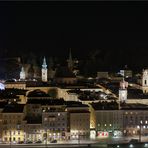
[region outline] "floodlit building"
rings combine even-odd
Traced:
[[[2,119],[1,117],[2,123],[2,141],[12,143],[19,143],[20,141],[24,141],[26,140],[24,128],[24,105],[16,104],[9,104],[11,105],[6,105],[3,110],[2,113]]]
[[[22,89],[26,89],[26,83],[22,81],[8,80],[7,80],[4,85],[5,85],[5,88],[11,88]]]
[[[124,136],[132,136],[141,134],[142,135],[147,135],[148,133],[148,107],[147,105],[139,104],[127,104],[122,107],[123,113],[123,132]]]
[[[111,103],[104,102],[100,102],[98,103],[92,103],[91,106],[91,112],[90,127],[91,133],[90,137],[107,138],[109,136],[114,136],[116,135],[121,136],[122,134],[123,128],[123,124],[122,111],[120,110],[118,110],[118,104],[115,102],[109,102]]]
[[[43,135],[42,122],[41,118],[35,118],[31,117],[33,118],[28,118],[24,119],[26,120],[25,128],[26,142],[28,141],[35,142],[42,141],[43,139]]]
[[[70,119],[69,123],[70,121],[70,135],[71,139],[88,139],[90,134],[90,112],[86,110],[74,110],[69,112]]]
[[[73,139],[88,139],[90,135],[90,115],[89,108],[88,106],[83,104],[80,102],[68,101],[67,107],[67,111],[69,115],[68,114],[69,122],[69,126],[70,138]]]
[[[66,137],[67,133],[67,126],[68,128],[67,122],[68,124],[67,112],[61,110],[63,109],[57,109],[51,108],[49,109],[44,112],[43,111],[42,118],[42,123],[45,134],[47,134],[47,141],[51,141],[55,139],[58,140],[64,140],[68,137]],[[45,136],[44,140],[46,138]]]

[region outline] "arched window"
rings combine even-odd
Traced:
[[[145,79],[144,84],[147,85],[147,80],[146,81]]]

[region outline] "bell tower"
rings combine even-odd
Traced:
[[[23,66],[22,66],[20,74],[20,80],[25,80],[26,76],[25,78],[25,71]]]
[[[68,61],[68,67],[72,72],[73,68],[73,63],[71,51],[71,48],[70,48]]]
[[[147,93],[148,91],[148,69],[144,69],[146,70],[143,70],[142,77],[142,89],[144,93]]]
[[[128,82],[127,82],[124,80],[124,76],[123,79],[120,83],[119,94],[119,101],[122,102],[126,102],[127,98],[127,92]]]
[[[42,80],[43,82],[47,82],[47,66],[45,57],[44,56],[42,67]]]

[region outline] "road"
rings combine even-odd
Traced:
[[[0,144],[0,148],[64,148],[68,147],[77,148],[87,148],[91,146],[91,147],[96,148],[114,148],[116,147],[117,148],[117,145],[120,145],[120,148],[129,148],[130,143],[128,142],[132,139],[138,139],[139,137],[140,136],[135,136],[134,138],[133,136],[131,137],[114,138],[111,137],[106,139],[101,139],[97,138],[94,140],[79,140],[81,141],[76,140],[62,141],[58,141],[58,143],[52,144],[51,143],[47,145],[43,144],[18,144],[20,145],[15,144],[9,145],[11,144]],[[136,144],[135,143],[134,148],[143,148],[145,143],[148,143],[148,139],[147,136],[142,136],[142,142],[144,142],[138,145]],[[113,146],[111,145],[107,147],[107,144],[116,144]],[[148,144],[147,144],[147,148],[148,148]],[[125,143],[125,145],[122,144]]]
[[[37,145],[33,144],[28,144],[30,145],[26,144],[27,145],[23,144],[18,145],[14,144],[16,145],[11,145],[11,146],[7,144],[2,144],[1,146],[0,144],[0,148],[67,148],[65,147],[69,148],[67,147],[71,148],[69,147],[76,148],[86,148],[91,147],[87,144],[52,144],[48,145],[40,144]]]

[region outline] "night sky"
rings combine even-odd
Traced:
[[[127,65],[135,67],[136,65],[145,67],[148,66],[148,3],[132,2],[84,2],[78,3],[80,2],[0,2],[0,47],[1,51],[9,56],[14,56],[24,54],[26,54],[31,51],[39,55],[63,56],[65,59],[68,55],[68,49],[72,48],[73,57],[83,58],[88,56],[93,51],[98,50],[97,58],[105,60],[109,63],[114,64],[119,60],[120,65]]]

